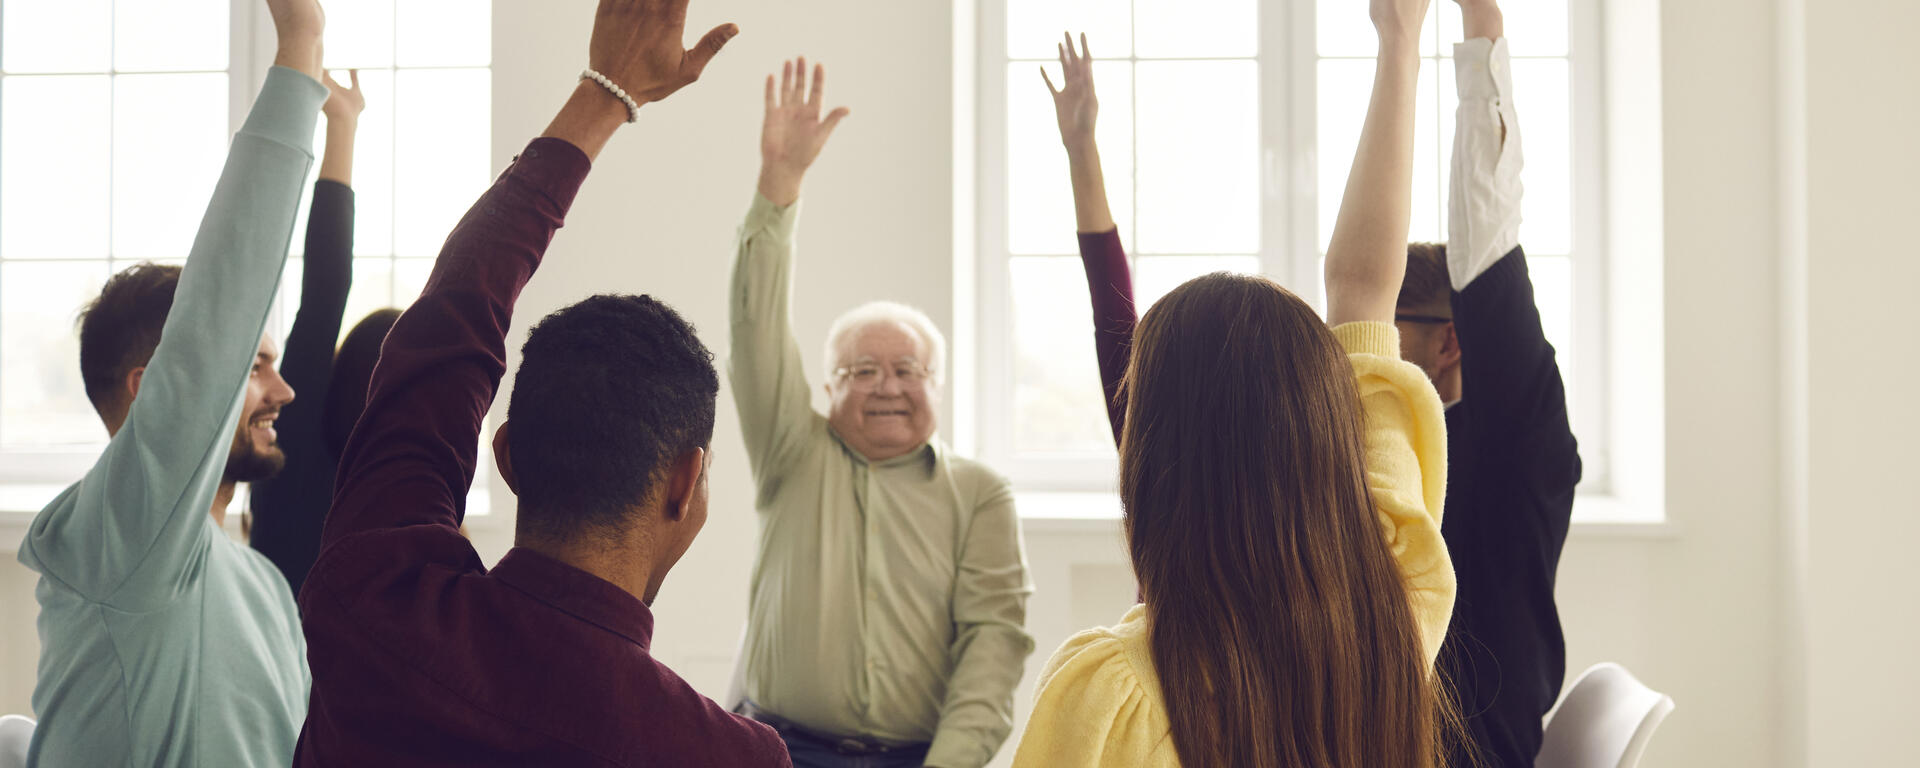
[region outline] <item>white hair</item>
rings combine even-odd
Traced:
[[[932,381],[936,387],[943,385],[946,339],[935,323],[921,310],[907,305],[888,301],[874,301],[856,307],[839,316],[831,325],[827,335],[824,358],[828,380],[832,380],[837,370],[843,365],[842,358],[844,342],[855,333],[870,326],[893,323],[905,326],[917,335],[928,352],[927,359],[918,361],[929,370]]]

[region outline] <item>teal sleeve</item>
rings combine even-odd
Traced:
[[[237,136],[187,258],[160,341],[147,366],[127,420],[86,475],[35,519],[22,546],[21,560],[90,599],[128,610],[139,610],[170,599],[197,576],[215,529],[208,517],[237,424],[240,403],[285,263],[296,212],[313,158],[311,148],[318,111],[328,92],[322,84],[293,70],[275,66]]]

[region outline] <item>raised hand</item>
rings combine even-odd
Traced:
[[[1383,45],[1411,43],[1417,47],[1421,30],[1424,24],[1431,0],[1370,0],[1370,16],[1380,36]]]
[[[684,47],[684,30],[688,0],[600,0],[589,44],[589,66],[611,79],[641,104],[663,100],[679,89],[697,80],[705,67],[739,29],[735,24],[723,24],[709,31],[691,50]]]
[[[326,142],[320,165],[319,178],[351,186],[353,162],[358,119],[366,106],[366,99],[360,88],[357,70],[349,70],[351,88],[344,87],[327,73],[322,72],[322,80],[329,90],[329,96],[321,109],[327,118]]]
[[[325,25],[325,14],[318,0],[265,0],[276,30],[278,42],[275,64],[297,70],[317,80],[321,77],[322,43]]]
[[[1075,50],[1071,36],[1063,32],[1064,42],[1056,46],[1063,72],[1063,84],[1057,88],[1044,68],[1040,68],[1042,77],[1052,95],[1062,140],[1071,150],[1089,146],[1094,142],[1098,105],[1092,74],[1092,62],[1085,34],[1081,35],[1079,51]]]
[[[328,73],[322,73],[322,82],[329,88],[329,97],[321,109],[331,124],[336,121],[355,121],[366,107],[366,100],[360,86],[357,69],[349,70],[351,88],[342,86]]]
[[[767,76],[765,88],[765,113],[761,141],[762,167],[759,185],[760,193],[778,206],[790,205],[798,199],[802,178],[821,151],[834,129],[851,111],[845,107],[836,108],[823,118],[824,65],[815,64],[809,86],[806,58],[800,56],[796,61],[784,63],[777,90],[774,75]]]

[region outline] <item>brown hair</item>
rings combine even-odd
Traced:
[[[1448,270],[1446,245],[1435,243],[1411,243],[1408,247],[1407,268],[1396,305],[1401,309],[1422,310],[1451,316],[1450,301],[1452,289]]]
[[[1306,303],[1264,277],[1218,273],[1191,280],[1157,302],[1139,324],[1127,378],[1128,409],[1120,453],[1120,487],[1130,551],[1151,621],[1150,642],[1178,755],[1186,766],[1426,768],[1439,762],[1443,697],[1429,669],[1402,576],[1385,543],[1365,477],[1362,413],[1351,363],[1329,329]]]
[[[96,410],[104,417],[125,405],[124,381],[128,372],[148,364],[160,341],[182,270],[180,266],[142,262],[108,278],[99,295],[83,309],[80,315],[80,363],[85,390]]]

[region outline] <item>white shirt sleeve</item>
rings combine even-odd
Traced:
[[[1512,76],[1508,41],[1504,37],[1497,40],[1478,38],[1454,46],[1458,102],[1450,184],[1448,264],[1453,289],[1460,291],[1518,245],[1521,214],[1523,156],[1519,126],[1512,100]]]

